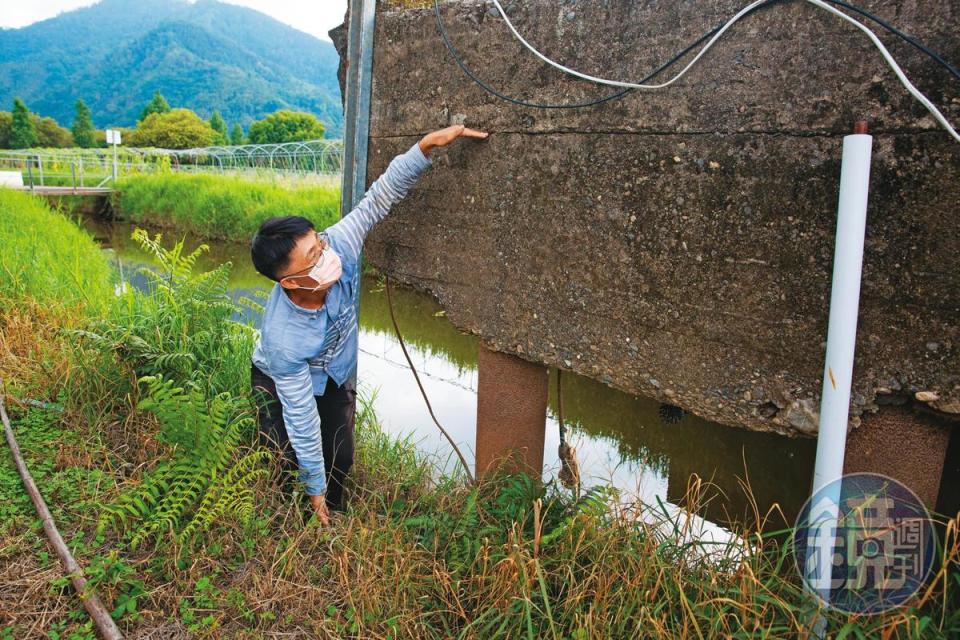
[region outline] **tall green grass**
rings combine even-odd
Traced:
[[[179,231],[189,232],[206,238],[248,241],[263,221],[274,216],[299,215],[309,218],[320,228],[334,224],[339,218],[340,189],[336,187],[316,186],[287,186],[280,182],[255,182],[232,176],[160,173],[130,177],[119,182],[114,200],[115,211],[132,221],[160,227],[174,227]]]
[[[100,249],[92,238],[74,222],[51,209],[47,204],[31,195],[0,187],[0,296],[13,299],[28,297],[44,305],[84,306],[93,310],[102,309],[112,296],[112,289],[110,268]]]

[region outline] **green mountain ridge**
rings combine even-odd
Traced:
[[[82,98],[90,106],[96,126],[132,126],[155,90],[160,90],[173,107],[187,107],[207,119],[217,109],[231,126],[237,121],[247,128],[251,122],[281,108],[314,113],[324,124],[330,139],[342,136],[342,108],[336,72],[339,59],[332,44],[287,26],[257,11],[209,0],[192,3],[181,0],[104,0],[93,6],[65,13],[20,29],[0,29],[0,110],[19,95],[34,112],[54,118],[68,128],[73,119],[75,99]]]

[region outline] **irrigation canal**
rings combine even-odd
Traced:
[[[688,415],[665,415],[657,401],[635,397],[587,378],[565,371],[562,384],[564,420],[576,450],[584,488],[609,481],[627,496],[638,497],[648,504],[681,502],[691,473],[713,483],[718,491],[701,514],[719,525],[754,520],[754,510],[741,485],[748,481],[761,514],[777,503],[791,524],[807,496],[815,449],[813,439],[796,439],[722,426]],[[395,285],[395,312],[410,353],[440,421],[456,440],[472,465],[476,422],[477,337],[460,332],[444,317],[438,304],[429,296]],[[421,452],[452,468],[457,459],[433,424],[391,327],[385,292],[374,277],[364,276],[361,297],[358,378],[362,390],[375,393],[374,408],[385,429],[395,436],[409,436]],[[198,265],[207,269],[229,260],[233,265],[229,289],[236,300],[269,290],[270,284],[253,270],[246,245],[224,243],[213,245]],[[151,261],[130,238],[134,226],[125,223],[103,224],[88,218],[85,224],[122,267],[124,274],[136,286],[136,268]],[[544,470],[544,480],[554,478],[559,470],[556,371],[551,369]],[[774,516],[768,526],[779,529],[784,520]],[[243,320],[256,323],[256,314],[250,309]],[[166,239],[177,238],[177,233],[165,232]]]

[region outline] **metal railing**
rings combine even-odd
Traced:
[[[317,177],[333,182],[339,180],[342,172],[343,143],[339,140],[314,140],[279,144],[220,146],[179,150],[118,147],[116,161],[116,174],[118,178],[147,173],[172,172],[228,174],[251,178],[275,175],[308,177]],[[73,149],[0,150],[0,171],[21,171],[25,187],[48,186],[66,186],[75,188],[102,187],[112,182],[114,174],[114,157],[112,149]]]

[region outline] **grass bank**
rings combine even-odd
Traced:
[[[172,228],[204,238],[248,242],[265,218],[284,215],[301,215],[312,220],[319,229],[328,226],[339,220],[340,189],[336,186],[309,186],[281,180],[253,181],[233,176],[156,173],[129,177],[119,181],[113,204],[119,215],[132,221],[158,227]]]
[[[357,457],[348,488],[349,510],[327,530],[305,519],[302,503],[285,501],[274,487],[276,465],[256,444],[248,377],[252,331],[229,320],[233,307],[224,293],[228,265],[203,273],[193,268],[198,254],[181,246],[163,247],[141,232],[136,238],[161,264],[146,291],[115,291],[108,282],[95,289],[102,299],[59,300],[63,280],[75,270],[56,253],[19,247],[17,256],[36,255],[32,268],[54,276],[0,291],[0,372],[23,450],[68,542],[127,637],[512,638],[804,638],[810,610],[782,537],[764,533],[760,522],[742,532],[750,551],[741,561],[697,562],[697,543],[654,530],[631,508],[611,508],[610,489],[599,488],[579,497],[521,475],[496,477],[474,488],[456,476],[442,476],[410,443],[387,437],[366,397],[360,400],[357,430]],[[5,451],[0,467],[0,638],[93,638],[85,613],[39,534],[38,524]],[[912,605],[873,617],[829,613],[830,632],[837,638],[953,638],[960,632],[957,518],[947,523],[942,567]],[[20,223],[42,214],[20,201],[3,200],[0,216]],[[73,229],[81,255],[100,272],[104,265],[91,240]],[[48,411],[16,404],[13,396],[54,400],[63,411]],[[33,243],[44,238],[8,233],[8,242]],[[63,231],[70,222],[61,218],[50,230]]]
[[[85,233],[41,201],[28,194],[0,187],[0,295],[13,298],[29,297],[41,304],[57,303],[69,307],[75,307],[83,303],[94,311],[101,310],[103,301],[107,300],[112,290],[109,267],[100,255],[100,250]]]

